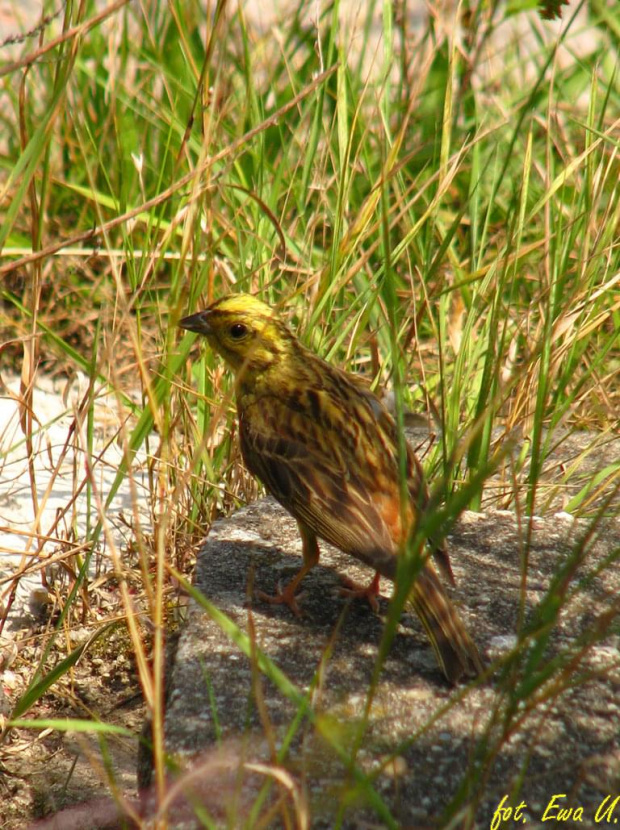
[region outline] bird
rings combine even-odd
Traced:
[[[274,603],[284,603],[299,615],[296,593],[304,577],[320,560],[319,538],[374,569],[376,574],[367,589],[354,586],[349,593],[366,597],[375,604],[381,575],[395,582],[399,559],[429,498],[421,464],[409,444],[404,444],[406,485],[403,489],[397,423],[361,377],[335,367],[302,344],[272,307],[251,294],[239,293],[220,297],[205,309],[180,320],[179,327],[203,336],[233,372],[241,452],[246,468],[260,480],[270,494],[296,519],[302,542],[303,566],[284,588],[259,598]],[[453,685],[464,677],[476,677],[483,673],[483,664],[478,650],[447,593],[429,556],[424,557],[407,599],[424,626],[444,676]],[[432,557],[444,577],[454,582],[446,543],[429,540]]]

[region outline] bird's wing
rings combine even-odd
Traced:
[[[330,441],[329,430],[322,434],[320,426],[304,423],[304,430],[311,430],[310,436],[304,432],[303,439],[295,437],[295,429],[291,427],[290,413],[272,399],[267,404],[256,403],[250,419],[245,412],[241,417],[241,445],[246,465],[263,483],[269,492],[298,520],[323,539],[374,568],[387,577],[394,578],[396,570],[396,554],[395,535],[389,524],[400,522],[398,488],[382,490],[372,486],[377,476],[356,472],[356,465],[348,463],[347,452]]]

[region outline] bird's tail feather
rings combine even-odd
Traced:
[[[416,578],[410,597],[410,601],[426,630],[441,668],[448,681],[455,684],[464,676],[475,677],[482,673],[484,668],[478,649],[469,635],[454,606],[447,595],[432,566],[428,562]]]

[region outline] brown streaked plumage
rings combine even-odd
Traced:
[[[406,470],[408,500],[402,506],[396,424],[381,402],[357,378],[334,367],[300,344],[272,309],[251,295],[239,294],[219,299],[204,311],[181,320],[179,326],[203,335],[234,371],[242,453],[248,469],[262,481],[268,491],[296,518],[302,538],[304,567],[276,597],[263,597],[272,602],[287,602],[297,614],[295,594],[301,580],[319,560],[318,536],[373,568],[378,573],[364,592],[372,602],[378,591],[379,574],[395,580],[399,553],[403,551],[416,516],[429,499],[420,464],[412,450],[407,446]],[[464,675],[475,676],[483,670],[480,656],[442,585],[432,564],[427,559],[416,578],[409,599],[425,627],[445,676],[454,684]],[[432,544],[433,557],[446,577],[453,581],[447,550],[444,544]]]

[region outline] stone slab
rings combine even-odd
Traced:
[[[304,581],[303,617],[295,618],[288,608],[251,601],[252,588],[272,592],[276,582],[291,575],[300,564],[300,543],[294,521],[268,497],[214,524],[198,558],[195,586],[253,640],[309,701],[315,716],[295,718],[300,708],[263,675],[214,620],[194,602],[172,657],[165,725],[166,747],[183,769],[179,781],[192,781],[193,793],[219,827],[226,820],[233,826],[285,826],[284,811],[295,818],[290,826],[335,827],[387,826],[380,806],[384,804],[399,827],[444,827],[448,808],[459,816],[456,826],[489,827],[501,799],[523,779],[516,804],[524,800],[529,827],[543,826],[544,811],[555,794],[568,794],[560,804],[582,807],[591,822],[605,797],[615,793],[620,772],[620,664],[618,620],[620,577],[617,561],[604,563],[607,557],[620,550],[620,521],[605,521],[592,533],[592,523],[560,515],[528,523],[507,512],[463,515],[450,538],[457,588],[452,593],[469,628],[489,661],[505,652],[517,630],[522,566],[528,553],[524,616],[530,620],[558,570],[579,549],[581,565],[566,574],[572,596],[555,624],[545,661],[569,654],[573,662],[519,704],[522,710],[508,718],[509,699],[528,676],[524,664],[511,679],[497,672],[480,686],[450,688],[443,679],[418,619],[405,613],[380,676],[366,722],[364,713],[389,600],[382,600],[379,617],[364,603],[339,597],[341,576],[365,580],[370,576],[346,556],[324,544],[320,563]],[[377,802],[363,798],[340,753],[349,754],[358,741],[358,773],[371,777]],[[468,790],[468,769],[476,756],[491,756],[490,745],[497,751],[482,776],[484,788]],[[173,828],[201,826],[178,800],[171,812]],[[278,777],[257,815],[250,812],[261,785]],[[581,655],[577,643],[599,627],[601,636]],[[142,757],[141,782],[149,782],[148,758]],[[285,742],[291,743],[284,757],[277,756]],[[391,584],[384,581],[381,589],[389,597]]]

